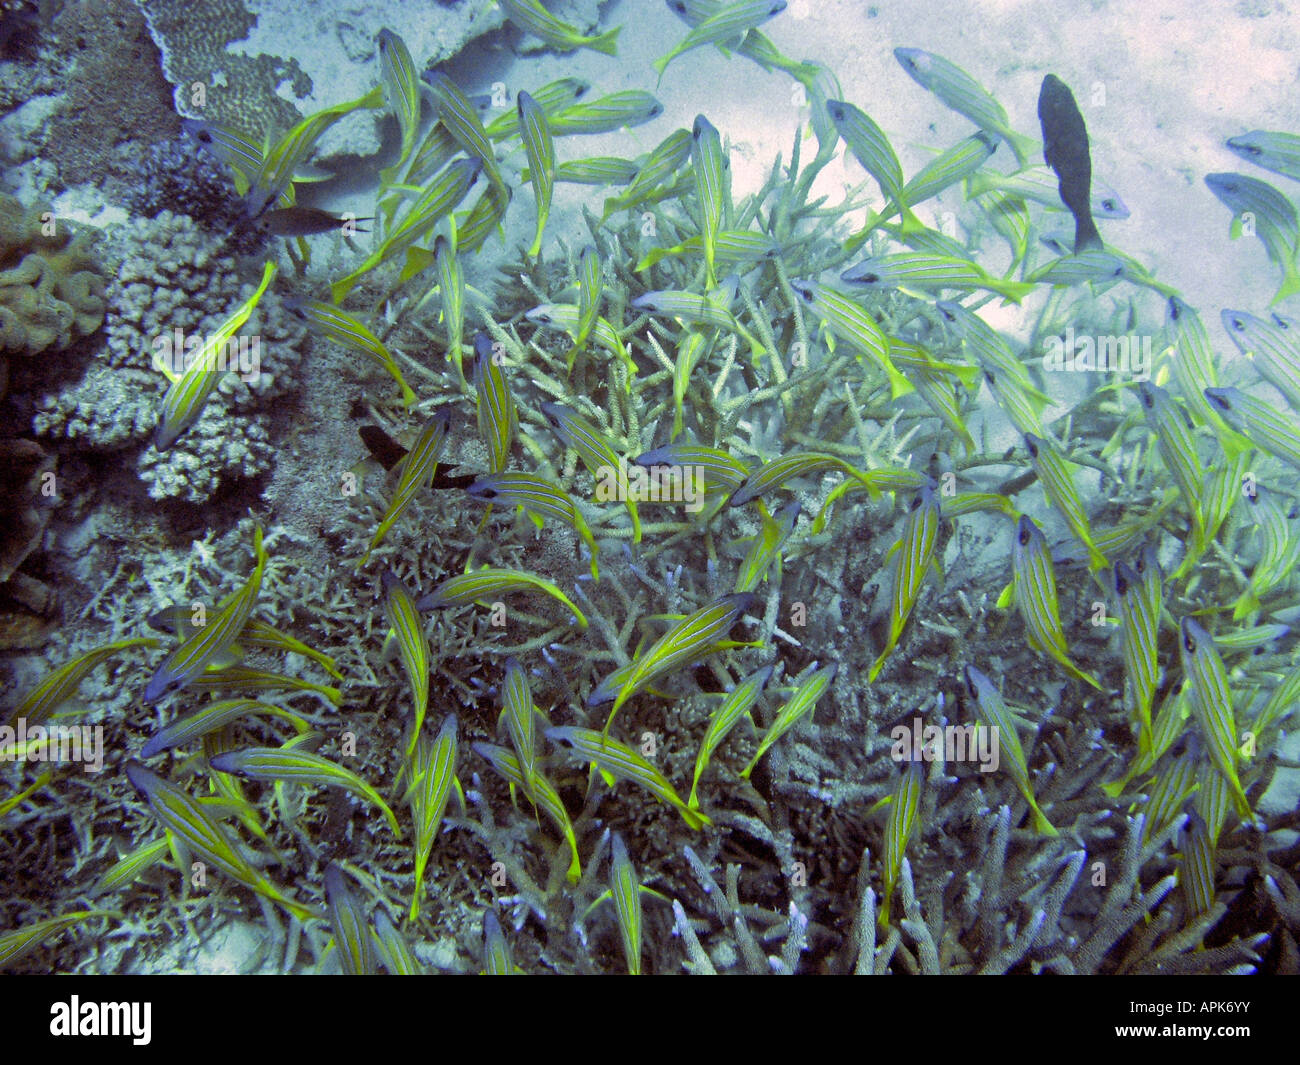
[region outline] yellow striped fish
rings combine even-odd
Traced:
[[[588,624],[587,619],[568,597],[552,582],[523,571],[494,567],[485,567],[478,570],[454,576],[443,581],[416,603],[418,610],[458,607],[483,601],[491,602],[500,596],[513,591],[539,591],[559,601],[571,611],[580,628],[585,630]]]
[[[494,346],[489,337],[481,332],[475,335],[474,344],[476,355],[473,375],[476,397],[477,426],[488,450],[490,472],[495,474],[504,471],[509,462],[511,449],[518,425],[517,407],[503,369],[494,356]]]
[[[75,695],[80,685],[97,666],[120,653],[137,647],[154,649],[161,645],[158,639],[151,637],[136,637],[114,641],[88,650],[51,672],[30,691],[17,706],[5,723],[8,727],[14,727],[20,718],[25,720],[28,727],[44,722],[65,702]]]
[[[679,669],[721,649],[754,645],[727,641],[726,635],[756,599],[753,593],[734,593],[707,604],[677,622],[645,652],[633,661],[616,684],[613,674],[607,676],[588,697],[587,706],[596,706],[612,698],[614,702],[609,721],[632,695],[656,679]]]
[[[314,683],[307,680],[270,671],[237,665],[218,670],[210,670],[196,677],[188,686],[191,691],[202,693],[228,693],[232,691],[248,693],[260,693],[277,690],[298,691],[309,691],[320,695],[336,707],[342,703],[342,693],[338,688]]]
[[[254,218],[259,217],[279,199],[290,186],[295,174],[308,159],[321,135],[333,124],[346,115],[358,109],[374,109],[383,105],[383,88],[376,86],[363,96],[310,114],[297,123],[274,144],[267,147],[246,199],[248,214]]]
[[[121,913],[105,910],[80,910],[34,922],[0,934],[0,970],[22,958],[57,933],[74,926],[101,917],[121,917]]]
[[[199,419],[203,408],[228,368],[220,364],[225,360],[228,349],[227,343],[246,322],[256,308],[277,272],[278,266],[269,260],[264,265],[262,279],[255,291],[215,332],[205,338],[204,343],[188,362],[182,372],[176,373],[163,399],[154,437],[154,448],[160,452],[165,451]]]
[[[575,343],[567,355],[568,372],[572,373],[574,358],[577,353],[576,340],[583,323],[583,307],[578,304],[563,304],[554,303],[540,305],[525,312],[527,320],[549,330],[566,332]],[[596,340],[601,348],[620,359],[628,370],[629,381],[637,375],[638,368],[621,339],[618,330],[606,319],[597,315],[590,336]]]
[[[202,805],[181,789],[135,762],[126,765],[127,778],[147,802],[160,823],[191,852],[230,877],[280,905],[302,921],[321,916],[316,910],[292,899],[243,858],[236,842]]]
[[[612,839],[610,881],[610,889],[615,907],[618,925],[623,945],[629,975],[640,975],[642,970],[642,913],[640,895],[641,887],[621,836],[615,832]]]
[[[447,356],[456,369],[458,380],[464,382],[462,363],[462,341],[464,329],[465,285],[462,263],[455,244],[442,234],[435,238],[433,251],[441,303],[442,320],[447,333]]]
[[[156,732],[140,750],[141,758],[150,758],[162,752],[190,742],[245,717],[256,716],[280,717],[290,722],[300,734],[309,730],[309,725],[302,717],[278,706],[249,699],[230,699],[210,703]]]
[[[1028,515],[1021,515],[1012,544],[1012,584],[1009,589],[1025,624],[1030,645],[1055,660],[1072,676],[1102,690],[1100,682],[1074,665],[1068,655],[1059,613],[1056,581],[1051,555],[1041,531]],[[1006,607],[1009,596],[1005,594],[998,601],[999,607]]]
[[[532,258],[539,256],[544,228],[549,214],[554,186],[556,166],[554,144],[544,111],[529,93],[521,90],[516,101],[520,128],[536,204],[536,224],[534,240],[527,253]]]
[[[1152,708],[1159,677],[1157,650],[1159,611],[1159,599],[1153,611],[1151,599],[1144,591],[1143,578],[1124,562],[1116,563],[1112,576],[1121,620],[1121,651],[1133,701],[1134,714],[1138,727],[1139,752],[1151,748]],[[1158,597],[1160,588],[1159,572],[1155,576],[1155,585]]]
[[[357,564],[358,569],[365,565],[372,553],[421,489],[429,483],[436,470],[438,460],[449,433],[450,415],[445,407],[429,418],[402,464],[398,483],[389,504],[368,548]]]
[[[1143,844],[1154,837],[1158,837],[1174,820],[1182,810],[1184,803],[1198,788],[1198,768],[1199,752],[1193,738],[1189,737],[1188,745],[1182,755],[1175,759],[1146,787],[1147,799],[1143,807],[1145,820],[1142,839]]]
[[[484,975],[515,975],[517,971],[513,961],[509,945],[505,938],[499,919],[493,910],[484,911],[482,922]]]
[[[753,537],[751,546],[740,566],[734,588],[735,592],[740,593],[752,591],[767,578],[769,571],[775,562],[780,573],[780,549],[792,533],[801,508],[798,501],[791,502],[774,516],[769,515],[763,502],[759,500],[761,526],[758,534]]]
[[[424,968],[412,952],[406,939],[395,926],[384,908],[379,906],[374,915],[375,940],[380,960],[390,975],[424,975]]]
[[[773,721],[764,734],[754,755],[740,775],[742,779],[748,779],[762,757],[775,743],[782,736],[810,712],[832,683],[839,665],[835,663],[817,670],[815,662],[809,673],[798,683],[790,697],[778,711]]]
[[[1067,461],[1051,441],[1027,432],[1024,438],[1034,468],[1049,500],[1062,515],[1073,533],[1088,550],[1091,570],[1105,569],[1110,565],[1093,539],[1082,501],[1075,486]]]
[[[571,859],[567,874],[569,881],[576,884],[581,876],[577,844],[573,826],[562,800],[546,776],[540,772],[534,773],[530,786],[525,780],[517,758],[507,748],[484,743],[474,743],[472,749],[490,763],[499,775],[524,793],[533,805],[547,814],[564,836],[570,848]]]
[[[396,638],[401,658],[410,684],[413,701],[413,722],[406,753],[408,759],[412,756],[427,712],[429,688],[429,667],[428,644],[422,620],[412,597],[401,581],[388,569],[382,575],[387,620]]]
[[[585,347],[595,328],[599,315],[602,292],[602,268],[597,250],[589,244],[580,255],[577,273],[578,279],[578,318],[572,349],[567,358],[568,371],[572,373],[574,355]]]
[[[458,753],[458,720],[454,714],[448,714],[432,742],[420,735],[408,775],[411,782],[406,798],[410,805],[415,832],[414,847],[415,860],[414,883],[409,919],[412,923],[417,919],[426,868],[441,825],[452,788],[456,781],[455,772]]]
[[[687,801],[690,809],[699,810],[698,785],[711,757],[741,717],[749,713],[773,673],[774,666],[768,665],[751,674],[735,685],[711,716],[709,725],[697,756],[691,791]]]
[[[185,687],[204,672],[210,663],[228,650],[245,627],[259,594],[267,559],[263,544],[263,534],[260,525],[255,525],[253,543],[257,561],[248,579],[240,590],[230,597],[218,612],[167,657],[147,685],[144,695],[145,702],[155,703]]]
[[[1212,638],[1194,618],[1184,617],[1180,623],[1180,656],[1184,674],[1190,685],[1189,700],[1193,714],[1211,762],[1228,782],[1234,804],[1240,816],[1247,821],[1253,819],[1253,813],[1237,774],[1237,736],[1231,692],[1228,686],[1226,669]]]
[[[717,234],[724,228],[729,207],[728,160],[722,148],[719,132],[702,114],[696,116],[693,124],[691,154],[701,237],[706,265],[706,287],[713,288],[717,282],[715,268]]]
[[[920,762],[910,760],[903,770],[894,793],[885,830],[885,864],[883,877],[882,902],[877,922],[884,925],[889,923],[892,898],[901,870],[907,846],[917,827],[917,814],[924,781],[924,775]]]
[[[591,555],[591,571],[593,580],[599,580],[597,560],[598,549],[593,533],[572,498],[553,482],[541,475],[509,471],[479,478],[467,487],[466,492],[472,498],[492,505],[517,506],[522,508],[538,528],[542,528],[542,518],[551,517],[567,523],[585,543]]]
[[[905,521],[900,537],[889,553],[896,555],[889,636],[885,647],[869,670],[868,681],[874,681],[890,653],[894,650],[917,601],[925,576],[933,564],[941,517],[938,497],[928,485],[920,490]]]
[[[662,801],[674,807],[689,827],[696,831],[713,823],[703,812],[690,808],[678,795],[664,775],[652,764],[631,748],[594,730],[567,726],[548,728],[545,733],[546,737],[554,742],[566,742],[582,759],[595,765],[603,775],[637,784]]]
[[[395,815],[376,790],[357,774],[322,756],[297,748],[251,747],[235,751],[226,752],[209,759],[210,766],[218,772],[231,773],[252,780],[316,785],[341,788],[349,793],[369,800],[381,810],[394,834],[400,838],[401,832]]]
[[[381,182],[386,186],[394,181],[413,151],[420,124],[421,89],[415,62],[401,37],[386,28],[380,30],[377,36],[382,84],[385,102],[397,121],[401,136],[401,149],[398,161],[390,168],[381,172]]]
[[[548,424],[564,446],[575,450],[588,471],[600,484],[612,478],[616,479],[616,492],[622,499],[629,512],[633,529],[632,543],[636,544],[641,542],[641,527],[635,500],[628,488],[625,468],[614,448],[596,428],[569,408],[556,403],[547,402],[540,404],[540,409]]]
[[[499,170],[494,150],[474,107],[461,90],[444,72],[437,71],[425,74],[425,79],[431,87],[438,109],[440,119],[466,153],[481,163],[485,175],[495,188],[504,191],[507,187]]]
[[[457,159],[448,165],[430,181],[420,196],[392,226],[381,243],[356,270],[340,280],[331,283],[331,299],[336,303],[341,302],[364,275],[385,262],[394,261],[405,252],[405,265],[398,280],[406,280],[433,262],[432,253],[412,245],[426,239],[435,225],[450,213],[465,196],[478,177],[482,164],[476,159]],[[461,251],[469,250],[469,241],[463,226],[457,226]]]
[[[538,37],[557,50],[565,52],[586,48],[611,56],[616,55],[616,42],[621,26],[600,34],[585,36],[576,27],[557,18],[536,0],[500,0],[501,5],[509,20],[525,31]]]
[[[339,964],[344,975],[374,975],[376,970],[375,954],[370,929],[357,899],[338,865],[331,861],[325,869],[324,879],[329,917]]]
[[[87,892],[87,896],[92,899],[111,891],[117,891],[130,885],[143,873],[165,859],[170,848],[166,833],[159,837],[124,854],[97,880]]]
[[[535,772],[537,764],[537,735],[535,711],[528,677],[518,659],[511,655],[505,663],[505,680],[502,693],[503,703],[500,719],[505,723],[517,756],[524,779],[530,781]]]
[[[1001,759],[1006,765],[1009,774],[1029,806],[1035,831],[1041,835],[1055,837],[1060,835],[1037,804],[1030,782],[1027,761],[1016,730],[1015,722],[1000,693],[987,676],[969,664],[965,669],[966,687],[986,725],[995,730]]]
[[[416,402],[417,396],[404,379],[391,352],[368,328],[352,315],[331,304],[319,301],[288,297],[284,302],[285,307],[306,323],[313,332],[348,349],[371,356],[394,380],[401,389],[403,405],[409,407]]]
[[[1189,918],[1208,912],[1212,909],[1215,898],[1216,848],[1204,822],[1194,811],[1183,831],[1182,850],[1176,874],[1184,895]]]

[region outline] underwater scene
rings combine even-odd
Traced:
[[[4,0],[0,13],[0,965],[3,973],[1276,974],[1300,973],[1300,581],[1300,19],[1280,5],[973,0],[965,5],[833,0]]]

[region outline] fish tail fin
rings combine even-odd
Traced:
[[[1008,129],[1004,134],[1005,140],[1017,159],[1020,169],[1023,169],[1029,165],[1030,158],[1040,149],[1040,143],[1033,138]]]
[[[1095,677],[1070,663],[1067,670],[1074,678],[1089,684],[1098,691],[1104,690],[1102,685]]]
[[[1259,610],[1261,605],[1259,598],[1248,588],[1236,602],[1233,612],[1233,621],[1240,621],[1248,615]]]
[[[896,399],[914,392],[915,388],[912,384],[893,362],[886,357],[882,363],[890,383],[891,393],[891,399]]]
[[[623,26],[618,26],[588,41],[585,46],[590,49],[612,57],[617,55],[617,38]]]
[[[1234,770],[1229,778],[1227,778],[1233,801],[1239,815],[1246,821],[1254,821],[1254,814],[1249,801]]]
[[[658,76],[658,80],[656,84],[656,90],[661,86],[663,74],[667,67],[675,57],[673,53],[669,53],[653,62],[653,66]]]
[[[901,219],[900,232],[903,237],[924,232],[928,228],[914,213],[910,207],[900,200]]]
[[[361,271],[357,271],[341,279],[332,283],[330,287],[331,295],[331,301],[335,304],[339,304],[350,292],[361,275]]]
[[[1108,796],[1112,798],[1117,798],[1123,791],[1128,783],[1129,779],[1127,775],[1114,781],[1107,782],[1100,785],[1101,790]]]
[[[893,648],[892,642],[880,655],[874,662],[869,671],[868,678],[869,683],[874,682]]]
[[[1050,822],[1039,806],[1035,798],[1027,793],[1026,797],[1030,807],[1034,832],[1049,837],[1059,837],[1059,832]]]
[[[1284,265],[1284,274],[1282,284],[1269,304],[1270,307],[1287,298],[1300,292],[1300,272],[1298,272],[1294,261],[1286,261]]]
[[[995,290],[998,294],[1003,295],[1005,300],[1019,304],[1025,296],[1032,292],[1036,286],[1031,282],[1004,281],[997,282]]]
[[[1104,243],[1091,217],[1085,213],[1076,218],[1076,229],[1074,245],[1074,253],[1078,255],[1085,251],[1094,250],[1100,251],[1104,250]]]

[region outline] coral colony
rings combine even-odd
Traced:
[[[156,44],[185,122],[112,166],[128,222],[78,229],[36,198],[0,197],[0,315],[4,376],[0,633],[12,681],[0,697],[0,967],[12,972],[210,970],[209,930],[246,943],[224,962],[242,971],[672,973],[1296,973],[1300,910],[1294,813],[1266,796],[1296,765],[1282,751],[1300,688],[1294,637],[1300,325],[1275,306],[1294,290],[1300,227],[1291,198],[1256,175],[1262,168],[1300,181],[1300,136],[1260,130],[1229,142],[1251,171],[1204,176],[1235,229],[1257,235],[1281,272],[1281,289],[1222,317],[1247,359],[1224,360],[1197,308],[1116,247],[1128,209],[1094,176],[1085,118],[1064,80],[1044,79],[1037,131],[1017,131],[974,71],[914,47],[895,50],[918,98],[966,117],[970,129],[908,176],[890,144],[924,130],[883,130],[823,65],[784,56],[764,31],[784,2],[670,2],[685,24],[654,70],[671,81],[696,49],[719,47],[799,86],[799,128],[757,192],[733,195],[728,130],[705,114],[659,138],[629,133],[662,113],[653,81],[616,91],[572,76],[476,95],[438,65],[460,45],[395,26],[354,27],[344,44],[374,61],[364,95],[300,114],[273,86],[311,86],[300,63],[226,54],[224,30],[160,0],[140,0],[128,31]],[[484,12],[520,46],[616,56],[618,32],[596,10],[505,1],[430,6],[450,37]],[[368,112],[392,135],[361,215],[314,206],[328,139]],[[7,4],[6,61],[21,71],[65,17]],[[840,156],[858,185],[838,202],[811,195],[815,178]],[[1035,309],[1030,335],[1000,332],[994,312],[1014,303]],[[581,220],[565,229],[550,208],[578,188]],[[622,155],[584,152],[591,133],[625,137]],[[937,197],[961,205],[954,224],[932,228]]]

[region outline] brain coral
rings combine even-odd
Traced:
[[[15,199],[0,193],[0,350],[11,354],[31,356],[52,348],[66,348],[73,340],[94,332],[104,319],[103,279],[83,240],[74,236],[65,224],[39,207],[25,207]]]

